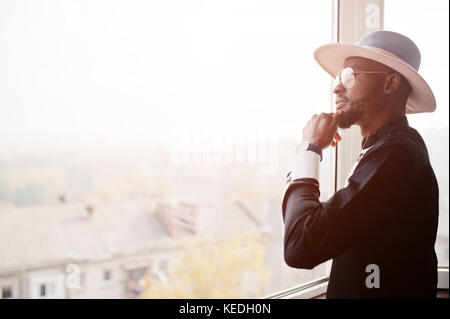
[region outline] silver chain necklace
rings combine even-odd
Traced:
[[[368,138],[366,138],[366,141],[365,139],[364,143],[362,147],[362,150],[357,159],[357,162],[359,162],[359,161],[364,154],[365,152],[364,153],[364,148],[368,140]]]

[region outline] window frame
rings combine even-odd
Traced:
[[[290,288],[284,290],[264,297],[261,299],[309,299],[317,297],[326,293],[329,277],[323,277],[318,279]],[[437,289],[449,289],[449,271],[448,267],[438,267],[438,284]]]
[[[449,267],[447,266],[438,266],[438,289],[449,289]]]
[[[295,286],[267,296],[266,296],[261,299],[310,299],[326,293],[329,277],[325,276],[309,282]]]

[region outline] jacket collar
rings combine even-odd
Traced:
[[[364,149],[368,148],[373,145],[379,140],[389,135],[396,130],[403,127],[409,126],[408,119],[407,121],[406,115],[403,115],[398,117],[390,122],[385,124],[378,129],[376,133],[366,138],[363,138],[361,145],[363,150]],[[366,142],[367,139],[367,144]]]

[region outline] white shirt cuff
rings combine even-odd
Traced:
[[[293,181],[300,178],[313,178],[319,181],[320,167],[320,155],[313,151],[309,150],[301,150],[296,153],[294,166],[291,172],[290,176],[290,180]]]

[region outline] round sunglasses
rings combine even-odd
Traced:
[[[354,87],[355,79],[355,74],[381,74],[390,73],[392,72],[384,71],[355,71],[350,67],[346,67],[338,74],[337,75],[335,79],[335,86],[339,84],[341,82],[346,89],[350,89]]]

